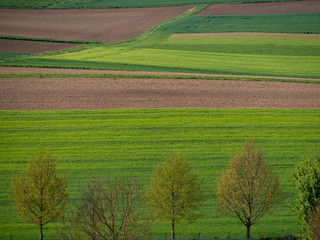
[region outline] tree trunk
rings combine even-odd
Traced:
[[[250,229],[251,225],[247,225],[246,228],[247,226],[247,237],[249,240],[250,236]]]
[[[40,233],[39,234],[40,240],[43,240],[43,227],[41,223],[40,228]]]
[[[175,230],[174,229],[175,225],[175,221],[173,218],[171,226],[171,231],[172,239],[175,239]]]

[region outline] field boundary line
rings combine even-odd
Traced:
[[[303,83],[320,84],[320,79],[307,79],[301,78],[269,77],[249,76],[213,75],[214,76],[192,75],[163,75],[141,74],[114,74],[110,73],[100,74],[76,74],[54,73],[28,73],[26,74],[0,74],[0,78],[130,78],[135,79],[133,78],[148,79],[172,79],[179,80],[177,79],[190,80],[218,80],[241,81],[252,81],[275,82]]]

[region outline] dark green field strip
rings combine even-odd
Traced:
[[[30,53],[0,53],[0,60],[6,59],[7,58],[11,58],[20,56],[24,56],[31,55]]]
[[[227,76],[213,76],[181,75],[165,75],[133,74],[46,74],[40,73],[38,74],[0,74],[0,79],[3,78],[129,78],[134,79],[138,78],[147,79],[188,79],[211,80],[219,80],[242,81],[252,81],[275,82],[284,82],[301,83],[305,83],[320,84],[320,80],[297,79],[283,78],[267,78],[249,77]]]
[[[167,31],[173,31],[177,33],[200,33],[223,32],[269,32],[292,33],[314,33],[312,34],[320,33],[320,13],[304,13],[302,14],[276,14],[256,15],[252,15],[212,16],[214,15],[206,16],[189,16],[183,19],[175,21],[169,25],[165,25],[160,28],[160,30]]]
[[[1,0],[0,3],[0,8],[12,8],[31,9],[43,9],[53,5],[60,2],[60,3],[66,1],[66,0],[24,0]]]
[[[100,42],[90,41],[72,40],[54,39],[39,38],[35,38],[19,36],[10,36],[0,35],[0,39],[17,40],[35,41],[43,42],[47,42],[64,43],[71,43],[88,44],[100,44]]]
[[[13,212],[8,192],[12,176],[26,167],[27,162],[33,158],[35,149],[41,147],[48,149],[58,158],[58,171],[69,174],[69,191],[71,200],[76,200],[79,196],[78,189],[84,186],[91,178],[135,175],[143,186],[147,185],[156,165],[161,162],[166,155],[173,151],[178,151],[191,161],[191,166],[204,180],[208,199],[203,209],[204,217],[198,223],[177,225],[178,236],[189,238],[200,232],[203,238],[224,237],[229,231],[233,237],[242,237],[245,228],[234,219],[224,216],[216,211],[213,194],[216,179],[227,165],[230,157],[239,150],[245,139],[254,139],[263,146],[266,160],[281,176],[284,192],[288,195],[288,199],[271,215],[263,219],[253,230],[255,236],[260,232],[268,232],[271,222],[277,222],[277,227],[273,229],[275,234],[289,233],[300,234],[300,229],[297,218],[291,212],[291,203],[295,195],[295,187],[292,171],[302,156],[317,153],[320,142],[320,110],[226,109],[132,109],[129,110],[79,111],[0,111],[0,163],[1,169],[0,184],[0,227],[1,239],[8,239],[11,233],[17,234],[15,238],[24,239],[36,238],[38,230],[34,228],[29,230],[30,235],[19,234],[16,230],[20,227],[30,228],[28,224],[23,224]],[[160,223],[154,227],[154,237],[159,238],[164,236],[164,231],[169,232],[170,226]],[[47,230],[47,238],[54,238],[54,228],[51,224]]]

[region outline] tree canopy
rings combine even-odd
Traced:
[[[218,209],[224,213],[237,217],[247,228],[247,238],[250,238],[250,227],[255,224],[267,213],[278,204],[282,201],[280,190],[280,180],[278,176],[272,173],[271,169],[266,163],[263,156],[262,149],[256,146],[254,141],[250,142],[246,141],[240,153],[231,158],[229,166],[218,181],[216,192]]]
[[[182,155],[178,154],[171,154],[171,156],[167,157],[164,162],[156,167],[155,175],[152,177],[150,186],[146,194],[146,204],[152,215],[156,216],[165,221],[170,221],[171,225],[171,233],[173,240],[175,237],[175,224],[181,220],[194,221],[201,216],[198,211],[199,208],[205,199],[202,189],[202,182],[197,175],[190,170],[188,163]]]
[[[317,206],[320,206],[320,156],[305,157],[298,165],[297,164],[294,174],[296,181],[297,191],[298,189],[297,197],[294,206],[295,211],[298,215],[302,223],[303,227],[305,231],[309,222],[310,216],[315,210]]]
[[[43,226],[55,220],[64,215],[68,195],[66,190],[67,188],[66,176],[58,176],[56,168],[57,160],[51,157],[49,152],[41,151],[36,154],[36,155],[33,161],[29,162],[27,169],[23,171],[20,175],[13,178],[13,196],[15,204],[15,208],[19,216],[25,221],[40,226],[40,239],[43,239]]]

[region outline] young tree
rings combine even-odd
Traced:
[[[164,164],[157,166],[155,176],[152,177],[150,186],[146,194],[146,204],[152,215],[160,217],[160,219],[171,222],[171,230],[172,238],[175,239],[175,224],[182,219],[192,221],[196,220],[201,215],[197,213],[197,210],[205,199],[201,186],[202,183],[196,174],[191,171],[184,157],[178,154],[172,154],[170,157],[166,158]]]
[[[320,206],[317,206],[314,211],[310,214],[310,217],[308,225],[308,235],[309,235],[311,239],[315,240],[319,240],[320,238]]]
[[[24,220],[39,226],[40,228],[40,240],[43,240],[43,227],[48,223],[56,220],[64,215],[68,195],[66,190],[67,184],[65,176],[58,176],[56,169],[56,160],[50,156],[49,152],[40,151],[40,152],[36,154],[35,159],[29,163],[27,169],[21,173],[21,175],[13,178],[13,196],[15,203],[15,208],[19,216]]]
[[[148,228],[147,224],[143,221],[141,213],[138,210],[140,201],[139,198],[140,187],[135,179],[131,178],[125,180],[105,181],[101,179],[93,180],[88,184],[87,189],[83,190],[80,203],[76,206],[76,210],[69,215],[70,225],[64,230],[66,230],[64,234],[67,239],[75,240],[79,239],[106,240],[132,240],[146,237]]]
[[[270,167],[266,165],[261,148],[255,148],[255,142],[246,141],[241,152],[233,157],[230,161],[228,169],[224,172],[219,180],[218,180],[216,192],[218,209],[224,213],[236,216],[247,227],[247,238],[250,238],[250,230],[251,226],[258,222],[260,218],[270,211],[274,207],[282,201],[282,198],[280,192],[280,181],[278,176],[272,173]]]
[[[304,231],[306,231],[310,216],[311,212],[315,211],[316,206],[320,206],[320,154],[319,156],[307,157],[303,159],[303,161],[298,164],[295,170],[294,174],[298,191],[297,198],[295,202],[294,208],[301,220]]]

